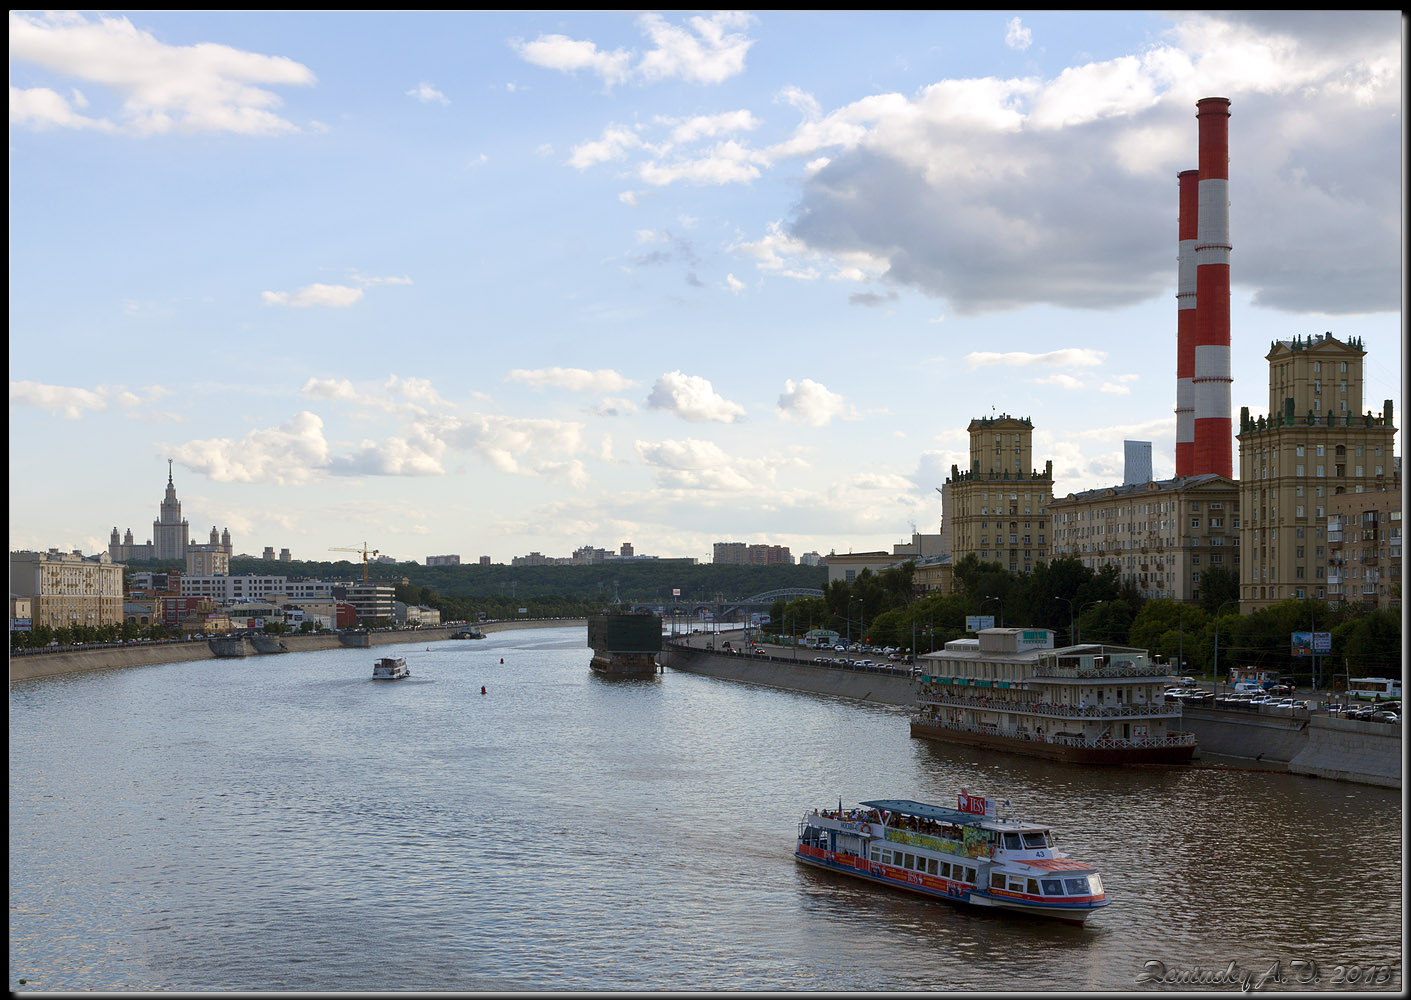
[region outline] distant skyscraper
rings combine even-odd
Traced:
[[[1124,472],[1123,485],[1140,485],[1153,480],[1152,465],[1152,442],[1144,441],[1124,440]]]

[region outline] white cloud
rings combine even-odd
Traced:
[[[157,385],[145,387],[140,393],[131,391],[122,386],[99,385],[92,389],[51,385],[30,381],[10,382],[10,400],[12,404],[43,410],[70,420],[82,419],[87,413],[107,409],[110,403],[123,409],[133,409],[171,395],[170,390]]]
[[[10,121],[12,125],[42,129],[51,127],[81,129],[89,128],[101,131],[114,131],[115,127],[109,122],[84,116],[75,112],[68,99],[48,88],[20,89],[10,85]]]
[[[744,408],[716,394],[709,380],[698,376],[688,376],[678,370],[663,374],[657,381],[647,401],[648,407],[670,411],[685,420],[694,422],[715,421],[731,424],[745,413]]]
[[[607,88],[632,80],[648,82],[676,78],[692,83],[718,84],[744,71],[745,58],[753,41],[736,29],[745,29],[755,19],[742,12],[721,12],[709,17],[691,16],[684,27],[671,24],[658,14],[648,13],[638,18],[638,26],[653,45],[632,65],[636,52],[624,49],[600,50],[593,41],[577,40],[561,34],[542,35],[530,42],[515,39],[510,44],[519,56],[532,64],[565,72],[589,71],[600,77]]]
[[[565,460],[583,449],[582,424],[548,419],[515,418],[499,415],[471,414],[466,417],[446,420],[438,430],[439,436],[452,446],[468,450],[479,455],[500,471],[521,475],[537,475],[562,468]]]
[[[294,308],[306,308],[315,306],[335,308],[347,308],[357,303],[363,296],[363,289],[347,286],[316,283],[304,287],[293,293],[287,292],[265,291],[261,293],[263,302],[267,305],[276,305]]]
[[[625,126],[609,125],[604,129],[600,139],[583,143],[573,147],[568,163],[581,170],[599,163],[622,159],[628,151],[642,147],[644,143],[634,130]]]
[[[380,443],[365,439],[358,450],[350,455],[333,459],[328,466],[328,473],[335,475],[437,476],[445,474],[440,460],[446,449],[445,443],[425,428],[414,426],[407,437],[393,436]]]
[[[401,378],[393,374],[376,390],[360,390],[348,380],[322,379],[310,377],[301,388],[301,393],[309,398],[332,400],[349,403],[359,410],[375,409],[386,413],[397,412],[408,413],[418,416],[425,416],[432,412],[453,409],[455,405],[445,400],[437,393],[429,380],[418,378]]]
[[[728,30],[747,27],[755,19],[743,12],[720,12],[709,18],[695,16],[688,19],[690,30],[670,24],[658,14],[645,14],[639,20],[640,25],[657,47],[644,54],[637,71],[648,80],[656,80],[677,77],[696,83],[720,83],[743,72],[746,55],[753,42],[745,35]]]
[[[616,392],[638,385],[635,381],[628,379],[611,369],[600,369],[595,371],[573,368],[553,367],[533,370],[515,369],[507,375],[505,380],[522,382],[537,390],[547,387],[565,388],[573,391],[602,393]]]
[[[666,162],[654,160],[642,164],[639,168],[639,177],[645,182],[654,186],[663,186],[680,181],[704,185],[716,185],[753,181],[761,175],[757,164],[764,162],[760,154],[735,141],[725,141],[695,155],[673,158]]]
[[[689,143],[704,137],[708,138],[757,129],[761,123],[752,113],[744,109],[734,111],[695,116],[687,119],[658,118],[658,123],[671,126],[670,139],[671,143]]]
[[[1020,352],[971,352],[964,357],[968,368],[987,366],[1025,367],[1034,366],[1057,367],[1094,367],[1102,364],[1106,357],[1106,352],[1087,348],[1070,348],[1042,353]]]
[[[659,482],[670,489],[755,492],[773,483],[775,469],[768,463],[758,460],[747,460],[728,454],[717,443],[696,439],[670,440],[658,442],[635,441],[634,449],[642,462],[656,469]]]
[[[1016,17],[1010,20],[1006,27],[1005,44],[1009,47],[1021,51],[1027,50],[1032,43],[1032,34],[1031,30],[1023,27],[1020,18]]]
[[[405,92],[405,96],[410,96],[424,103],[436,102],[446,106],[450,103],[444,94],[432,84],[423,80],[418,86]]]
[[[49,385],[30,381],[12,382],[10,384],[10,400],[13,405],[27,406],[47,411],[70,420],[82,419],[86,412],[105,409],[109,405],[104,390],[91,390],[75,387]]]
[[[41,125],[119,129],[140,135],[180,132],[230,132],[253,135],[269,135],[296,132],[299,128],[273,111],[283,103],[276,93],[259,85],[311,85],[316,79],[308,68],[288,58],[255,54],[212,43],[183,46],[167,45],[122,17],[99,16],[95,21],[75,12],[28,15],[11,12],[9,22],[11,61],[27,62],[107,88],[117,100],[113,110],[119,122],[79,116],[68,103],[43,87],[28,91],[11,90],[11,120],[37,127]]]
[[[1196,164],[1199,143],[1193,104],[1210,93],[1232,98],[1231,162],[1245,183],[1230,210],[1240,266],[1231,279],[1251,289],[1256,306],[1331,313],[1393,311],[1399,307],[1401,216],[1400,163],[1400,19],[1391,11],[1263,13],[1176,14],[1174,30],[1139,52],[1065,68],[1057,76],[940,80],[911,95],[876,94],[821,115],[810,109],[791,137],[765,150],[767,162],[829,160],[821,169],[803,166],[801,195],[784,235],[821,260],[859,252],[881,260],[888,281],[948,300],[950,313],[966,315],[1045,303],[1074,308],[1119,308],[1150,299],[1169,286],[1173,270],[1166,233],[1174,206],[1171,176]],[[1333,266],[1323,248],[1340,247]]]
[[[1086,385],[1082,380],[1070,375],[1062,373],[1055,373],[1050,375],[1030,380],[1033,384],[1048,385],[1055,385],[1068,390],[1080,390]]]
[[[575,72],[583,68],[600,76],[608,87],[625,81],[630,75],[631,52],[619,49],[611,52],[600,51],[594,43],[587,41],[578,41],[559,34],[542,35],[532,42],[512,41],[511,45],[520,57],[534,65],[566,72]]]
[[[725,280],[727,286],[731,292],[737,294],[746,288],[745,283],[736,278],[732,273],[727,273]]]
[[[777,410],[781,418],[817,427],[827,426],[835,417],[846,419],[857,419],[856,411],[842,396],[832,392],[823,385],[810,379],[804,379],[797,383],[792,380],[786,380],[784,393],[779,397]]]
[[[184,466],[219,482],[266,483],[299,485],[312,481],[329,463],[329,448],[324,436],[322,419],[308,411],[300,411],[289,423],[273,428],[253,429],[238,441],[228,438],[216,438],[190,441],[171,449],[170,454]]]

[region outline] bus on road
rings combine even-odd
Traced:
[[[1348,694],[1350,698],[1365,700],[1399,700],[1401,696],[1401,680],[1377,677],[1375,678],[1354,678],[1349,680]]]

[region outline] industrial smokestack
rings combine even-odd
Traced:
[[[1178,174],[1179,187],[1177,325],[1177,371],[1175,472],[1178,477],[1191,475],[1194,461],[1194,399],[1196,291],[1196,268],[1195,253],[1198,229],[1198,170],[1187,170]]]
[[[1194,420],[1194,448],[1192,474],[1216,473],[1233,479],[1230,397],[1230,253],[1228,171],[1228,137],[1229,99],[1207,98],[1197,101],[1199,137],[1198,206],[1198,229],[1195,249],[1196,305],[1193,388]]]

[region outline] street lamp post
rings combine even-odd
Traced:
[[[1214,639],[1214,657],[1212,665],[1212,695],[1218,697],[1218,688],[1219,666],[1218,657],[1219,635],[1219,621],[1220,613],[1227,605],[1239,603],[1238,599],[1232,599],[1221,604],[1214,615],[1213,622],[1215,634]]]
[[[1000,626],[1003,627],[1003,605],[1002,598],[995,596],[986,596],[982,601],[980,606],[982,613],[985,604],[990,600],[994,600],[1000,603]]]
[[[1105,602],[1101,599],[1097,600],[1091,601],[1084,604],[1079,607],[1076,620],[1080,621],[1082,612],[1088,607],[1097,605]],[[1075,645],[1080,644],[1081,640],[1080,630],[1075,641]]]
[[[1074,620],[1072,603],[1073,599],[1060,596],[1055,596],[1054,600],[1060,600],[1067,603],[1070,614],[1070,622],[1069,645],[1076,645],[1074,626]]]

